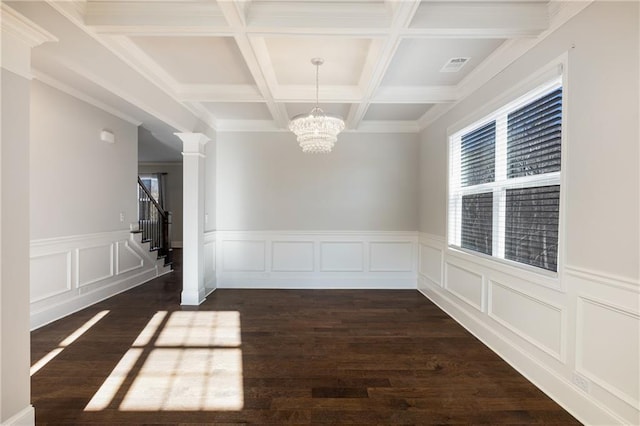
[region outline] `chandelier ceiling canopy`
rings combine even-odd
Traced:
[[[293,117],[289,123],[289,130],[295,134],[303,152],[320,153],[327,153],[331,151],[337,139],[337,135],[344,130],[345,126],[343,119],[339,116],[325,113],[319,106],[319,67],[325,61],[321,58],[314,58],[310,61],[316,68],[316,103],[314,108],[307,114],[300,114]]]

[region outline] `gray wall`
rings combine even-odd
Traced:
[[[166,199],[166,209],[172,212],[172,232],[171,241],[174,243],[182,243],[183,227],[183,168],[181,163],[141,163],[137,166],[139,175],[153,173],[166,173],[166,187],[165,191]]]
[[[469,116],[555,58],[568,51],[569,61],[567,88],[566,132],[565,195],[566,263],[591,270],[604,271],[635,279],[639,276],[639,241],[640,229],[638,195],[640,191],[639,165],[638,98],[639,89],[638,2],[596,2],[590,6],[425,130],[421,135],[420,154],[421,177],[420,182],[420,230],[434,235],[445,236],[446,213],[447,129]]]
[[[137,126],[127,122],[42,83],[34,79],[32,83],[30,168],[31,172],[31,240],[129,229],[129,224],[137,220],[136,190],[137,158]],[[98,136],[103,128],[115,133],[116,142],[112,144],[102,142]],[[120,212],[124,213],[124,222],[120,221]]]
[[[218,133],[217,172],[218,187],[217,226],[219,230],[350,230],[407,231],[416,230],[418,226],[418,137],[412,134],[341,134],[333,152],[327,155],[304,154],[291,133]]]

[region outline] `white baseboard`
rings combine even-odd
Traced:
[[[19,412],[3,422],[2,421],[2,425],[13,426],[31,426],[35,424],[35,411],[33,405],[28,406]]]

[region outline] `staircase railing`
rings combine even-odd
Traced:
[[[159,256],[165,256],[165,263],[171,263],[171,243],[170,239],[171,225],[171,212],[165,210],[160,206],[142,180],[138,177],[139,228],[142,233],[142,242],[150,242],[150,250],[157,250]]]

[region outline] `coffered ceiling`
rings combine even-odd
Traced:
[[[115,73],[123,63],[151,85],[199,119],[219,131],[236,130],[285,130],[289,117],[310,110],[315,98],[315,69],[309,60],[321,56],[326,61],[320,69],[320,103],[325,111],[345,116],[348,131],[416,132],[452,104],[476,89],[572,15],[572,2],[537,0],[486,1],[376,0],[200,0],[76,0],[34,2],[29,7],[19,2],[8,2],[37,23],[56,33],[52,20],[66,20],[57,24],[58,47],[44,45],[35,53],[34,64],[43,77],[91,93],[93,97],[145,123],[150,115],[176,129],[180,121],[156,112],[151,100],[127,94],[125,77],[109,83],[71,51],[59,57],[62,49],[79,49],[78,44],[65,46],[68,37],[88,38],[84,61],[101,61],[102,67]],[[111,55],[89,53],[98,51],[88,43],[99,45]],[[450,60],[464,65],[453,71],[446,67]],[[65,78],[65,65],[70,74],[79,73],[81,78]],[[99,94],[99,87],[110,93]]]

